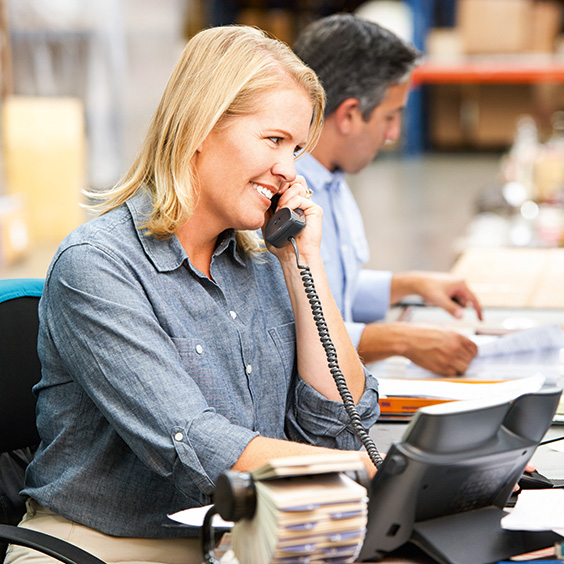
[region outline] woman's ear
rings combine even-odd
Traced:
[[[342,135],[348,135],[353,131],[357,121],[362,118],[359,101],[355,98],[347,98],[342,102],[333,113],[337,127]]]

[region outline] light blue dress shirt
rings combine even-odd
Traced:
[[[363,265],[369,260],[369,249],[365,234],[363,221],[358,206],[342,172],[330,172],[310,154],[300,157],[296,162],[297,173],[305,177],[309,188],[313,190],[312,199],[324,209],[321,253],[330,286],[337,304],[345,321],[350,336],[356,348],[366,324],[384,318],[390,305],[391,272],[363,269]]]
[[[269,252],[255,260],[236,250],[234,231],[224,232],[213,255],[210,280],[192,265],[177,237],[159,241],[141,229],[151,205],[143,191],[121,207],[79,227],[62,242],[49,269],[40,306],[39,354],[42,364],[42,378],[37,386],[37,425],[42,440],[34,460],[28,468],[24,493],[62,516],[113,536],[162,537],[185,536],[187,531],[173,527],[166,514],[209,503],[217,475],[233,466],[247,445],[256,435],[294,440],[341,449],[360,448],[342,403],[328,400],[300,379],[295,366],[296,337],[293,315],[280,264]],[[366,372],[365,391],[358,405],[363,425],[369,429],[379,416],[377,381]]]

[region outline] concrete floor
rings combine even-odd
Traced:
[[[449,270],[460,249],[460,241],[476,211],[476,202],[483,192],[495,182],[500,167],[500,156],[495,154],[444,154],[432,153],[418,158],[409,158],[396,154],[379,156],[368,168],[349,180],[361,210],[371,251],[371,258],[367,266],[399,272],[411,269],[436,270]]]

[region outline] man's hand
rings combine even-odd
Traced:
[[[408,342],[404,356],[423,368],[436,373],[447,376],[454,376],[463,374],[478,352],[476,344],[464,336],[454,331],[418,325],[406,325],[405,329]]]
[[[463,280],[447,273],[423,272],[408,272],[394,275],[392,279],[391,292],[391,303],[398,303],[405,295],[415,294],[421,296],[426,304],[441,307],[455,317],[460,318],[463,314],[463,309],[469,305],[473,306],[477,313],[479,319],[483,320],[481,307],[477,298]]]
[[[396,355],[404,356],[423,368],[441,375],[454,376],[463,374],[478,351],[477,346],[470,340],[457,332],[436,327],[398,322],[400,323],[373,323],[366,326],[362,334],[358,347],[358,352],[364,363],[369,363]]]

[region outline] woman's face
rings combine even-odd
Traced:
[[[300,87],[291,83],[278,89],[266,92],[256,99],[256,111],[252,114],[231,118],[210,133],[198,149],[195,162],[201,193],[194,213],[205,214],[207,224],[218,233],[228,228],[243,230],[254,230],[263,226],[265,213],[269,207],[271,197],[295,179],[294,154],[306,145],[313,109],[307,93]]]

